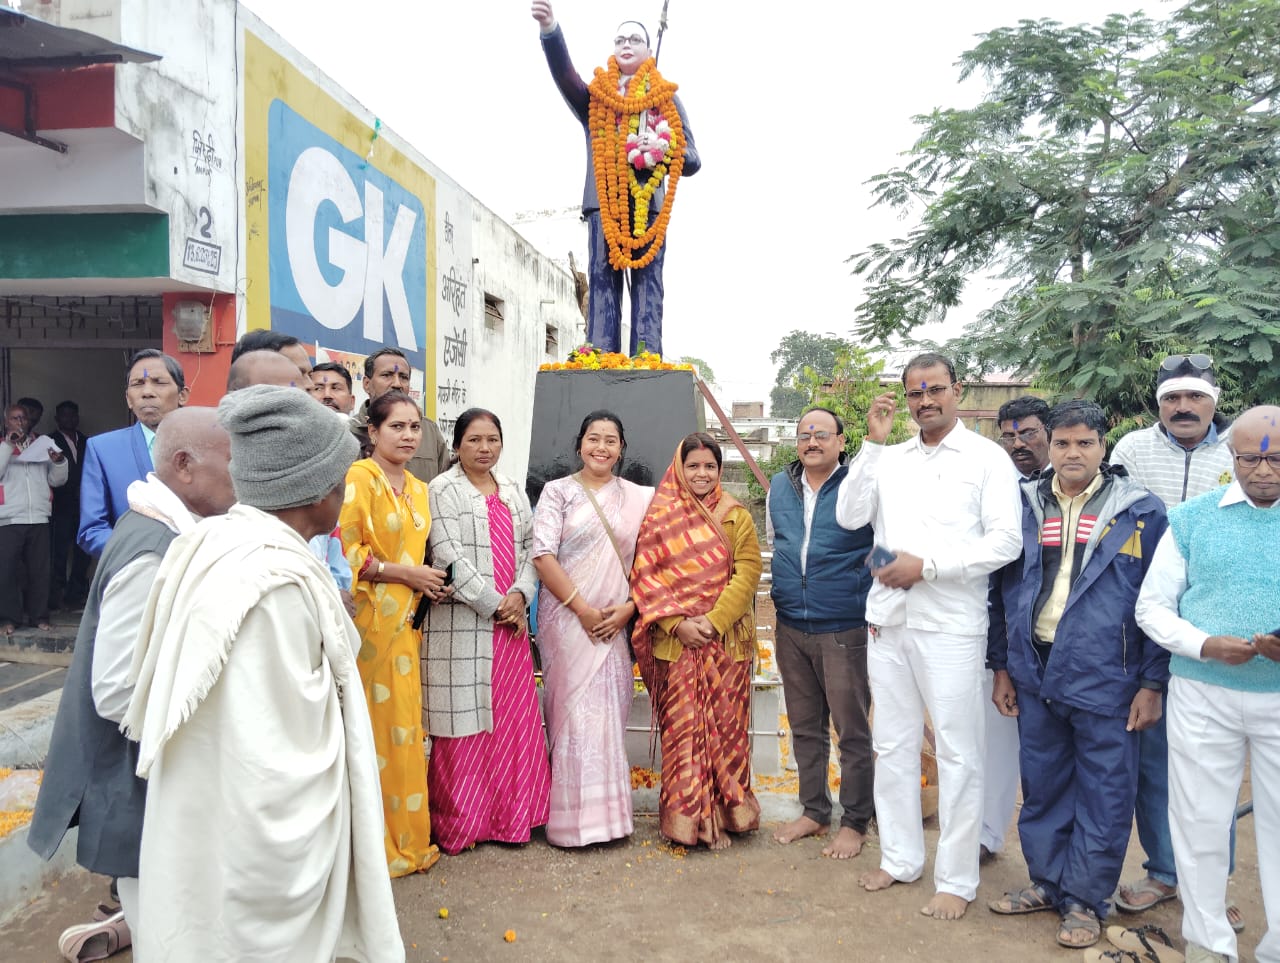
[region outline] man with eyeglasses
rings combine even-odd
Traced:
[[[592,93],[571,62],[565,38],[548,0],[533,0],[530,12],[541,28],[541,43],[553,79],[573,114],[583,126],[587,151],[587,166],[582,205],[582,219],[587,222],[589,246],[589,297],[587,341],[605,351],[621,351],[621,304],[624,271],[610,264],[610,251],[601,220],[601,200],[598,194],[590,117]],[[644,349],[662,355],[663,280],[662,275],[666,244],[662,243],[649,265],[629,269],[631,321],[629,353],[635,355],[642,342]],[[613,51],[621,77],[619,95],[628,96],[631,79],[652,56],[648,31],[639,21],[625,21],[618,26]],[[628,151],[629,167],[643,166],[642,154],[651,154],[658,145],[658,133],[647,126],[657,111],[649,110],[631,118],[619,117],[619,124],[635,123],[636,161]],[[672,99],[683,128],[684,146],[682,177],[698,173],[701,163],[687,115],[678,95]],[[652,225],[665,203],[665,180],[659,183],[648,200],[649,211],[646,224]],[[641,180],[649,175],[649,168],[637,171]],[[630,201],[631,219],[635,219],[635,200]]]
[[[980,839],[980,861],[986,862],[1003,850],[1008,829],[1016,807],[1019,788],[1019,739],[1017,721],[1000,713],[993,702],[994,670],[989,660],[984,682],[985,689],[986,735],[984,761],[984,793],[983,818]],[[1031,395],[1025,395],[1003,403],[997,411],[998,442],[1007,453],[1021,481],[1049,467],[1049,441],[1046,425],[1050,409],[1044,399]],[[1003,621],[1003,599],[993,578],[991,597],[991,633],[995,633],[998,625]]]
[[[1017,558],[1022,548],[1019,495],[1008,458],[995,443],[967,429],[957,418],[962,389],[949,358],[928,352],[908,361],[902,377],[909,413],[921,432],[909,441],[886,447],[897,403],[893,391],[879,395],[870,405],[867,438],[840,487],[836,518],[846,528],[872,524],[877,546],[895,556],[875,566],[867,603],[869,677],[874,703],[875,799],[882,854],[880,868],[859,878],[864,889],[875,891],[920,878],[926,859],[920,800],[920,755],[926,710],[935,728],[939,773],[941,834],[935,861],[935,895],[920,912],[942,921],[960,918],[977,893],[982,812],[985,727],[983,680],[987,639],[989,575]]]
[[[1250,761],[1259,871],[1269,929],[1255,950],[1258,963],[1280,963],[1280,815],[1280,611],[1275,549],[1280,539],[1280,406],[1257,406],[1236,419],[1229,442],[1236,480],[1169,509],[1169,529],[1159,544],[1136,606],[1137,622],[1149,636],[1171,652],[1168,709],[1169,818],[1183,905],[1182,933],[1189,963],[1239,960],[1237,942],[1228,914],[1226,891],[1231,856],[1229,838],[1247,753]]]
[[[1025,395],[1003,403],[997,412],[997,421],[1000,433],[997,440],[1007,453],[1024,481],[1050,464],[1048,435],[1045,427],[1050,408],[1044,400],[1032,395]]]
[[[797,459],[772,478],[766,505],[766,536],[773,550],[771,592],[776,612],[776,653],[796,759],[802,815],[775,830],[774,840],[786,844],[808,836],[826,836],[833,811],[827,783],[831,725],[835,726],[840,758],[840,828],[821,852],[828,857],[847,860],[860,854],[874,808],[865,604],[872,577],[864,562],[874,539],[869,526],[844,527],[836,519],[837,493],[846,474],[844,425],[835,411],[817,406],[803,413],[797,425]]]
[[[1157,495],[1170,508],[1232,480],[1232,460],[1227,441],[1227,420],[1215,411],[1219,392],[1211,358],[1202,354],[1170,355],[1160,364],[1155,390],[1160,420],[1153,426],[1131,432],[1117,442],[1110,461],[1125,467],[1131,478]],[[1178,879],[1168,821],[1168,745],[1164,719],[1142,733],[1136,818],[1139,840],[1146,854],[1144,878],[1120,885],[1115,902],[1125,912],[1141,912],[1178,896]],[[1234,905],[1231,909],[1233,925],[1243,928],[1243,919]]]

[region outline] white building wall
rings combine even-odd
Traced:
[[[16,206],[34,209],[32,187],[39,184],[40,210],[64,213],[111,209],[167,212],[170,219],[170,271],[173,287],[236,293],[237,334],[269,323],[353,364],[383,344],[399,344],[405,328],[394,323],[396,280],[410,288],[424,406],[448,430],[461,410],[476,405],[493,409],[505,422],[505,472],[520,479],[527,469],[533,387],[538,364],[563,359],[584,330],[571,276],[377,118],[377,106],[364,107],[244,6],[230,0],[60,0],[42,11],[47,19],[162,56],[155,64],[124,65],[116,69],[116,130],[80,135],[93,142],[68,158],[40,154],[41,168]],[[273,169],[269,151],[288,140],[270,109],[277,98],[295,113],[294,130],[309,123],[331,140],[335,156],[355,151],[360,162],[345,169],[359,210],[336,221],[323,203],[315,221],[341,242],[377,254],[384,277],[361,283],[358,309],[367,315],[366,300],[383,316],[381,325],[362,322],[358,312],[320,324],[305,315],[317,299],[273,292],[283,274],[303,288],[292,246],[283,254],[280,241],[287,233],[268,211],[279,211],[296,182],[316,193],[330,187],[290,174],[292,159]],[[386,266],[399,207],[387,182],[401,185],[425,235],[423,258],[406,262],[402,276]],[[335,286],[343,272],[373,271],[360,263],[333,264],[332,246],[314,245],[326,285]],[[370,184],[387,195],[379,251],[370,239]],[[112,179],[80,177],[106,158],[125,166]],[[502,301],[503,321],[499,329],[485,324],[485,294]],[[458,348],[465,332],[465,360]]]
[[[175,280],[222,292],[235,290],[241,202],[237,186],[238,102],[236,87],[238,5],[230,0],[199,0],[176,5],[170,0],[121,0],[120,43],[164,56],[159,62],[116,69],[116,126],[146,144],[145,195],[149,207],[170,215],[170,276]]]

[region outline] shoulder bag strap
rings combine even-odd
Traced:
[[[588,498],[599,518],[607,534],[622,568],[624,577],[629,581],[630,577],[630,569],[625,560],[613,530],[605,516],[593,492],[578,479],[575,475],[574,478]]]

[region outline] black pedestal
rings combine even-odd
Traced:
[[[603,409],[618,415],[624,427],[627,445],[621,475],[639,485],[657,485],[669,465],[676,446],[687,434],[705,429],[703,405],[691,371],[542,371],[536,376],[528,477],[525,490],[534,504],[546,482],[572,473],[582,467],[575,450],[575,441],[583,419],[590,412]]]

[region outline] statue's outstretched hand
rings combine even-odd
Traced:
[[[533,0],[531,7],[531,13],[533,17],[544,31],[550,29],[555,23],[554,15],[551,4],[548,0]]]

